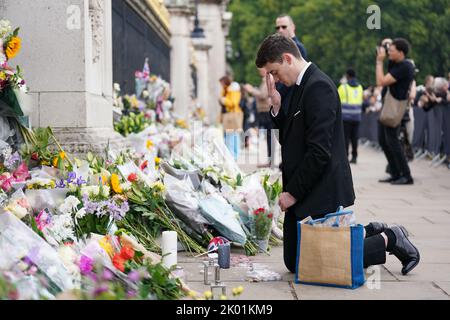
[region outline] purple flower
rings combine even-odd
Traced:
[[[137,291],[135,290],[130,290],[132,289],[128,290],[127,294],[127,298],[130,299],[132,299],[136,297],[137,295]]]
[[[33,247],[30,251],[27,256],[26,256],[22,259],[23,261],[24,262],[30,266],[33,266],[37,260],[39,252],[39,247]]]
[[[132,271],[128,274],[128,279],[133,282],[135,282],[135,283],[139,281],[141,277],[138,271],[134,270]]]
[[[106,269],[105,269],[102,276],[103,280],[107,281],[111,281],[113,278],[113,274],[110,270]]]
[[[81,256],[79,265],[80,271],[82,275],[87,275],[91,273],[93,269],[93,260],[88,257],[83,255],[84,256]]]
[[[79,177],[78,178],[76,182],[77,185],[80,186],[83,184],[86,184],[86,182],[81,176]]]
[[[63,179],[61,179],[59,183],[56,184],[56,188],[61,188],[61,189],[66,187],[66,186]]]
[[[10,156],[5,162],[4,164],[7,169],[12,171],[14,168],[16,164],[16,162],[20,162],[21,159],[19,154],[17,153],[19,152],[16,152]]]
[[[75,172],[72,172],[68,173],[67,183],[69,184],[73,182],[76,178],[76,174]]]
[[[94,296],[97,297],[103,293],[107,292],[108,290],[109,292],[109,288],[106,284],[102,284],[98,286],[94,291]]]

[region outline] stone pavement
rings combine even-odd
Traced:
[[[283,264],[282,247],[273,247],[270,256],[260,255],[250,258],[253,262],[262,263],[283,276],[281,281],[251,283],[245,280],[247,268],[232,267],[230,270],[221,270],[221,277],[228,287],[227,292],[230,297],[232,288],[243,285],[244,290],[241,300],[273,300],[360,299],[369,300],[386,299],[390,300],[401,299],[445,299],[450,300],[450,170],[444,167],[432,168],[427,161],[417,161],[410,164],[415,182],[414,186],[395,186],[377,183],[378,179],[385,176],[384,170],[386,163],[383,154],[372,149],[360,148],[359,163],[352,168],[357,199],[353,209],[357,215],[358,222],[364,225],[373,221],[381,221],[390,224],[403,224],[410,233],[410,238],[421,252],[421,262],[408,276],[401,275],[401,263],[393,256],[388,256],[386,265],[373,269],[368,269],[366,276],[370,280],[362,287],[355,290],[339,289],[315,286],[299,285],[294,283],[294,275],[287,272]],[[185,269],[186,281],[191,288],[200,292],[209,290],[208,286],[203,285],[203,276],[200,272],[202,259],[189,257],[183,253],[179,253],[179,265]],[[231,255],[243,254],[241,250],[234,248]],[[377,274],[380,281],[376,283]],[[250,166],[245,170],[251,170]]]

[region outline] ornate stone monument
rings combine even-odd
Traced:
[[[33,127],[44,127],[51,126],[64,149],[69,153],[82,154],[89,151],[100,152],[109,143],[112,148],[120,148],[125,145],[122,137],[113,130],[112,93],[113,89],[112,76],[112,49],[111,0],[1,0],[2,16],[11,21],[12,25],[20,27],[23,44],[21,55],[15,62],[23,67],[25,78],[29,87],[34,106],[31,121]]]

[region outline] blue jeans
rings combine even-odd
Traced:
[[[230,131],[225,133],[225,143],[231,153],[236,161],[238,160],[241,144],[241,137],[239,132]]]

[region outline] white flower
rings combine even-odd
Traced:
[[[64,214],[71,214],[73,210],[75,210],[77,207],[81,202],[77,198],[73,196],[69,196],[69,197],[65,199],[64,203],[59,207],[59,211]]]
[[[130,182],[126,182],[122,184],[121,183],[121,187],[123,191],[127,191],[131,189],[132,184]]]
[[[2,20],[4,19],[0,20],[0,38],[2,38],[13,30],[12,29],[10,22],[7,20]]]
[[[13,214],[18,218],[21,219],[25,217],[28,213],[27,209],[19,205],[11,205],[7,207],[6,206],[5,210]]]
[[[120,92],[121,90],[121,88],[119,84],[118,83],[114,83],[114,90]]]
[[[103,197],[109,197],[110,193],[110,187],[108,186],[104,186],[102,187],[103,189]]]
[[[143,98],[148,98],[149,96],[149,92],[146,90],[145,89],[142,93]]]
[[[1,47],[0,48],[0,66],[1,66],[6,63],[7,59],[5,54],[1,51],[3,51]],[[2,46],[2,42],[0,40],[0,46]]]
[[[81,208],[75,215],[76,220],[77,219],[81,219],[86,215],[86,211],[85,208]]]
[[[81,188],[81,194],[83,195],[94,196],[98,196],[100,191],[100,190],[99,186],[86,186]]]

